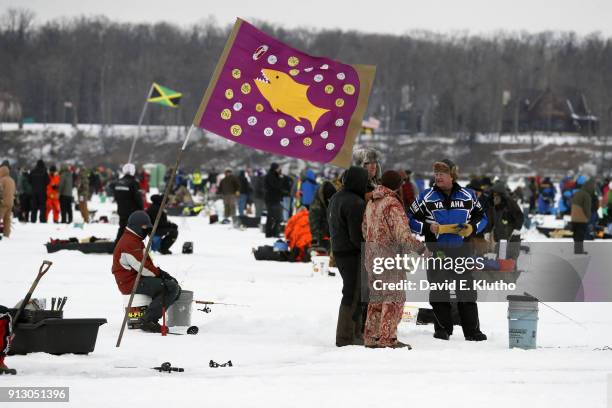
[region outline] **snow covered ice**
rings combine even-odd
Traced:
[[[177,278],[184,289],[192,290],[196,299],[250,305],[246,307],[212,305],[209,315],[193,309],[192,323],[200,328],[198,336],[163,336],[127,329],[120,348],[115,347],[123,314],[123,302],[111,273],[111,255],[86,255],[72,250],[47,254],[43,245],[48,239],[92,236],[114,238],[117,226],[106,224],[86,224],[82,230],[63,224],[16,224],[11,239],[0,241],[0,283],[2,303],[11,307],[26,293],[43,258],[54,263],[39,285],[33,297],[69,296],[63,315],[68,318],[106,318],[109,322],[101,327],[93,354],[55,356],[43,353],[8,357],[8,366],[18,369],[18,376],[2,376],[0,386],[70,386],[70,405],[78,407],[149,406],[153,405],[220,407],[342,407],[346,406],[429,407],[516,407],[521,406],[556,407],[606,407],[607,375],[612,372],[612,340],[612,305],[608,303],[553,303],[554,307],[585,325],[586,330],[543,306],[539,309],[538,350],[508,349],[507,303],[479,303],[481,325],[490,340],[482,343],[465,342],[458,326],[449,343],[432,339],[433,326],[400,325],[399,339],[410,343],[414,350],[368,349],[357,346],[335,348],[334,341],[341,286],[341,278],[312,276],[310,264],[267,262],[255,262],[250,249],[267,241],[257,229],[238,230],[226,225],[210,225],[205,217],[172,218],[179,226],[179,239],[171,256],[153,255],[154,261]],[[166,361],[185,369],[185,373],[162,373],[149,369]],[[194,241],[194,255],[177,254],[184,241]],[[115,204],[94,202],[99,214],[110,214]],[[208,368],[211,359],[220,363],[232,360],[234,367]],[[25,403],[20,406],[44,406],[44,403]],[[529,237],[543,239],[530,232]]]

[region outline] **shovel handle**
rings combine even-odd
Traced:
[[[41,277],[47,272],[52,265],[52,262],[47,260],[44,260],[40,266],[38,276]]]

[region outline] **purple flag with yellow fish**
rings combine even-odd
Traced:
[[[297,50],[269,36],[243,20],[237,19],[194,120],[194,125],[244,145],[276,154],[345,167],[350,165],[354,140],[359,133],[375,73],[375,66],[349,65],[323,57],[314,57]]]

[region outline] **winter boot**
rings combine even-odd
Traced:
[[[3,362],[1,363],[0,364],[0,375],[6,374],[7,375],[16,375],[17,373],[18,372],[14,369],[12,369],[8,368]]]
[[[405,348],[409,350],[413,349],[412,348],[410,344],[404,343],[400,341],[396,341],[395,343],[387,347],[394,349]]]
[[[469,335],[466,335],[465,338],[466,341],[485,341],[487,340],[487,336],[483,333],[479,331],[477,332],[475,332]]]
[[[480,329],[479,323],[478,310],[476,302],[463,302],[458,304],[459,308],[459,312],[461,316],[462,327],[464,336],[467,341],[482,341],[487,340],[487,336],[482,333]]]
[[[336,334],[336,346],[341,347],[354,344],[355,324],[352,317],[353,312],[350,305],[341,304],[339,310]]]
[[[434,334],[433,337],[437,339],[445,340],[449,340],[450,337],[448,333],[445,329],[437,329]]]
[[[161,333],[161,325],[156,321],[151,321],[142,319],[141,318],[139,322],[140,324],[140,329],[146,332],[155,333]]]

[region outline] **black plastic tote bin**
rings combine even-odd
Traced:
[[[80,354],[87,354],[94,351],[99,327],[108,321],[105,319],[45,319],[33,324],[20,323],[15,330],[15,335],[8,354],[26,354],[32,352],[44,352],[57,355],[69,353]]]
[[[112,254],[114,249],[114,241],[97,241],[99,242],[87,243],[77,243],[73,242],[65,243],[49,243],[45,244],[48,253],[53,253],[62,250],[77,250],[83,253],[88,254]]]

